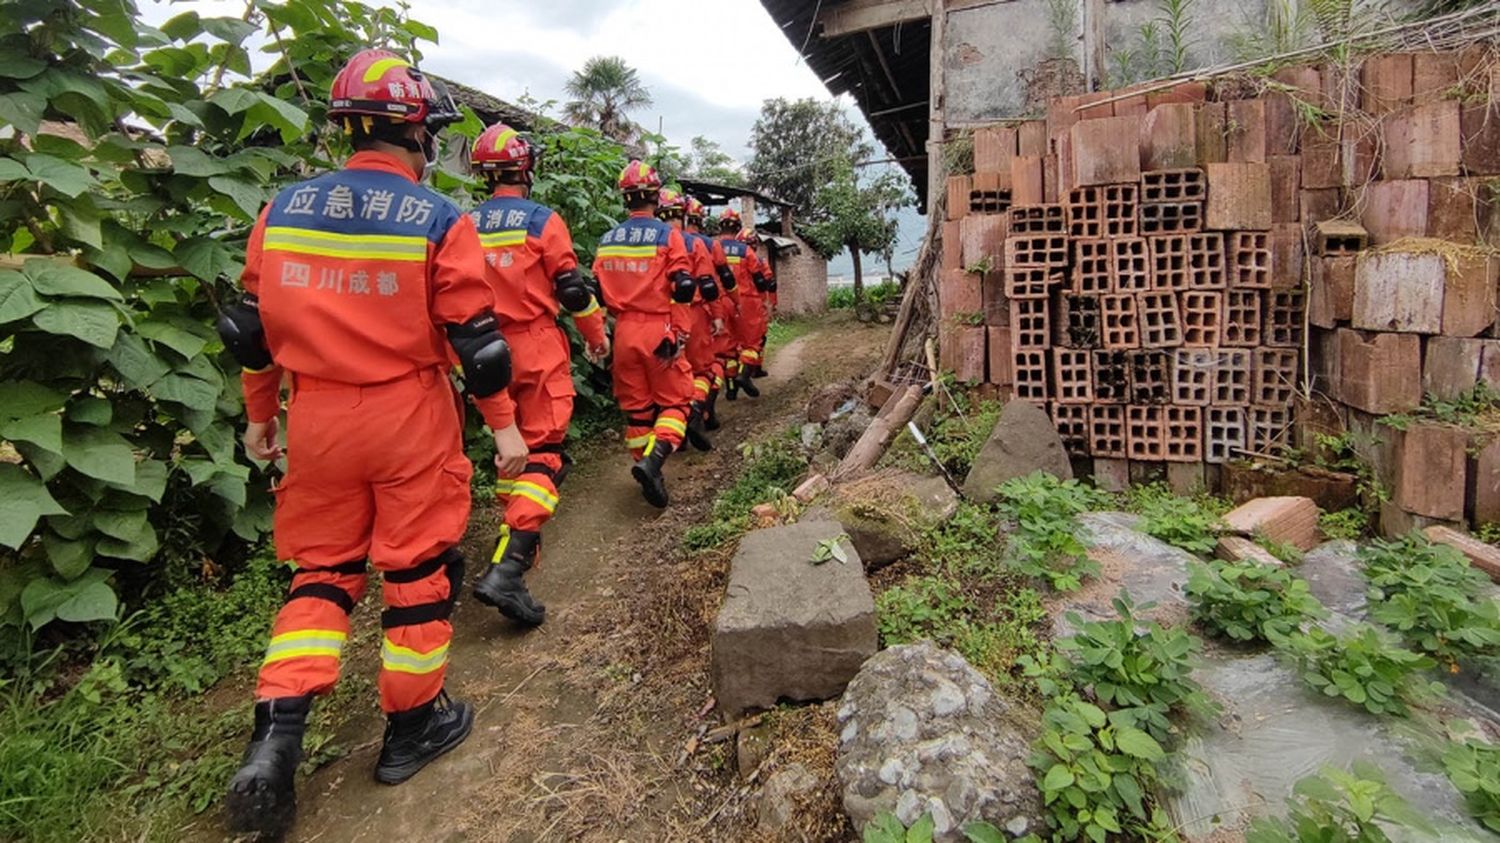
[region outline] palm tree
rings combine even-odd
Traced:
[[[566,91],[572,98],[565,106],[565,116],[575,124],[594,126],[606,136],[623,143],[631,141],[637,133],[637,125],[628,117],[628,112],[652,104],[650,92],[640,81],[637,71],[629,66],[622,58],[597,56],[587,60],[582,69],[575,72],[567,84]]]

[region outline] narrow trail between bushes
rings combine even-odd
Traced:
[[[709,698],[707,629],[717,608],[729,554],[723,549],[689,557],[681,549],[682,530],[707,518],[715,494],[733,481],[742,462],[738,446],[800,423],[809,393],[822,384],[867,374],[879,354],[887,330],[841,317],[821,319],[816,328],[771,355],[761,399],[719,403],[725,426],[715,435],[716,451],[675,456],[668,468],[673,507],[662,514],[644,504],[618,447],[596,449],[580,461],[562,489],[563,504],[545,534],[539,569],[529,579],[533,593],[549,607],[547,623],[525,633],[466,594],[456,612],[448,691],[475,704],[478,719],[470,740],[402,786],[384,787],[371,779],[382,725],[372,699],[352,702],[359,712],[338,728],[336,742],[348,752],[299,784],[300,818],[290,841],[348,841],[737,839],[715,792],[736,790],[725,745],[708,754],[683,752],[695,734],[718,719],[702,711]],[[345,675],[374,674],[378,612],[368,602],[360,608]],[[464,549],[469,560],[486,560],[497,515],[491,505],[478,505]],[[222,817],[209,815],[187,832],[198,839],[221,839]]]

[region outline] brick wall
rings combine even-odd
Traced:
[[[1311,388],[1355,432],[1377,428],[1377,416],[1414,410],[1426,393],[1449,398],[1483,381],[1500,385],[1500,331],[1496,324],[1498,261],[1480,248],[1498,224],[1491,187],[1500,171],[1500,118],[1489,99],[1500,90],[1500,62],[1480,47],[1459,52],[1373,55],[1352,76],[1333,66],[1282,68],[1271,85],[1192,83],[1104,103],[1107,93],[1053,100],[1044,119],[976,129],[974,174],[949,177],[940,298],[943,366],[1050,409],[1070,452],[1107,477],[1150,477],[1174,462],[1214,484],[1217,464],[1256,455],[1276,457],[1301,444],[1292,405]],[[1424,429],[1369,456],[1392,495],[1389,530],[1435,520],[1500,519],[1500,451]]]
[[[824,312],[827,306],[828,281],[827,262],[821,258],[801,239],[797,238],[801,253],[792,254],[791,250],[783,250],[772,256],[772,267],[778,281],[778,308],[780,313],[789,315],[812,314]]]

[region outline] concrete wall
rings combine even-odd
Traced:
[[[778,308],[780,313],[788,315],[817,314],[826,310],[828,290],[828,263],[817,255],[806,243],[798,239],[801,253],[793,255],[789,250],[772,256],[772,267],[778,281]]]

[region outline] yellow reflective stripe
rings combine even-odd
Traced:
[[[652,434],[647,437],[647,441],[643,449],[643,456],[648,456],[652,453],[657,442],[657,438],[653,432]]]
[[[513,479],[501,478],[496,480],[496,491],[500,494],[508,494],[513,487],[516,481]]]
[[[680,435],[686,433],[686,426],[684,422],[674,418],[664,417],[657,420],[655,428],[663,428],[677,433]]]
[[[492,559],[492,564],[498,564],[502,559],[510,541],[510,529],[508,525],[501,525],[499,538]]]
[[[576,318],[588,317],[600,311],[601,309],[596,299],[591,296],[587,307],[580,311],[573,312],[573,316]]]
[[[549,513],[553,513],[558,503],[558,498],[539,485],[528,481],[516,481],[512,494],[529,499],[546,509]]]
[[[268,664],[294,658],[305,657],[321,657],[340,658],[343,645],[347,639],[347,633],[337,630],[310,629],[284,633],[273,637],[268,646],[263,664]]]
[[[726,255],[726,263],[731,265],[735,265],[741,263],[742,259],[740,257],[732,255]]]
[[[267,227],[262,247],[267,251],[279,251],[333,257],[374,260],[413,261],[426,261],[429,241],[421,236],[377,235],[351,235],[284,227]]]
[[[695,379],[693,383],[695,388],[706,390],[710,389],[710,382],[706,379]]]
[[[363,82],[368,83],[378,82],[389,70],[398,67],[411,67],[410,63],[403,59],[395,57],[389,57],[378,60],[369,66],[363,76]]]
[[[652,257],[656,255],[658,247],[654,245],[613,245],[600,247],[597,252],[598,257]]]
[[[649,444],[652,438],[651,433],[646,435],[628,438],[624,441],[628,448],[632,449],[644,447]]]
[[[486,247],[507,247],[524,245],[527,235],[526,229],[516,229],[480,234],[481,244]]]
[[[513,129],[509,129],[498,134],[494,146],[494,151],[502,151],[507,143],[518,135],[517,131]]]
[[[446,664],[449,647],[448,642],[427,653],[422,653],[396,644],[388,637],[384,637],[381,654],[383,668],[391,671],[418,675],[431,673],[442,668]]]

